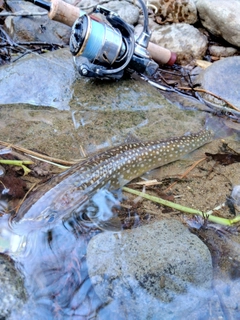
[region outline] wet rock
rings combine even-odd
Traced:
[[[214,63],[202,72],[197,78],[194,82],[201,85],[201,87],[225,99],[239,108],[240,106],[240,94],[239,90],[240,72],[240,57],[236,56],[237,57],[231,57],[225,58]],[[214,103],[219,104],[224,104],[220,100],[213,97],[209,95],[204,94],[204,98],[205,98]]]
[[[6,18],[4,26],[9,35],[16,43],[23,42],[45,42],[51,44],[67,45],[69,41],[71,31],[70,27],[58,22],[50,20],[47,15],[41,16],[24,16],[26,17],[18,16],[14,17],[10,16]],[[46,11],[36,6],[31,4],[24,1],[19,2],[15,2],[9,1],[8,4],[12,12],[24,12],[31,13],[35,12],[42,13],[46,13]]]
[[[0,319],[8,319],[12,312],[16,312],[18,310],[22,307],[26,300],[26,292],[24,288],[22,279],[14,267],[13,262],[8,258],[0,253]]]
[[[150,0],[148,3],[151,5],[153,5],[158,9],[155,20],[160,24],[169,23],[180,23],[184,22],[185,23],[192,24],[196,22],[197,20],[197,13],[196,6],[193,0],[167,0],[169,1],[163,0]]]
[[[152,31],[151,41],[161,46],[169,49],[173,52],[177,52],[177,63],[183,64],[187,64],[196,59],[200,59],[204,56],[207,49],[207,40],[205,36],[201,33],[194,27],[190,25],[183,23],[171,24],[173,25],[160,26],[155,23],[151,23],[151,27]]]
[[[217,294],[221,303],[222,311],[224,315],[223,318],[234,319],[239,319],[239,315],[240,309],[239,304],[240,282],[240,277],[239,240],[239,233],[234,231],[234,226],[230,233],[223,226],[217,225],[213,225],[205,230],[201,229],[197,231],[200,237],[208,247],[212,255],[213,266],[214,270],[214,276],[213,285],[215,293]],[[214,318],[217,319],[216,315]]]
[[[103,233],[96,236],[90,241],[87,252],[87,261],[90,278],[96,292],[106,305],[103,313],[114,312],[121,314],[119,319],[164,319],[172,319],[188,317],[193,310],[204,305],[205,301],[204,293],[211,288],[212,270],[211,256],[207,248],[196,236],[191,234],[182,224],[176,221],[165,220],[143,227],[118,233]],[[193,290],[198,287],[198,294]]]
[[[196,4],[199,15],[203,26],[213,34],[219,36],[223,38],[230,43],[239,47],[240,45],[240,34],[238,30],[240,29],[240,23],[239,19],[240,11],[240,2],[237,0],[228,1],[226,0],[198,0]]]
[[[42,55],[35,54],[31,54],[9,65],[2,66],[0,70],[0,99],[2,104],[27,103],[34,105],[51,106],[61,109],[69,109],[69,102],[72,97],[72,92],[71,85],[76,79],[77,74],[74,68],[72,57],[68,49],[61,49],[56,51],[47,53]]]
[[[226,57],[233,56],[236,52],[237,54],[237,49],[232,47],[227,47],[214,45],[210,45],[208,49],[209,49],[210,56],[211,55],[217,57]]]

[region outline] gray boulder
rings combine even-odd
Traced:
[[[201,85],[201,87],[215,94],[228,101],[240,109],[240,93],[239,89],[240,75],[240,56],[235,56],[222,59],[214,63],[206,69],[200,73],[200,75],[193,81],[196,83]],[[210,95],[204,93],[204,98],[214,103],[221,104],[221,100],[217,99]]]
[[[137,23],[139,16],[139,11],[138,7],[126,1],[111,1],[107,3],[103,5],[103,6],[116,13],[119,14],[119,15],[123,20],[132,25],[134,25]]]
[[[42,55],[35,54],[31,54],[23,58],[12,64],[1,67],[0,72],[0,98],[1,104],[28,103],[33,105],[50,106],[56,107],[60,109],[69,109],[69,102],[72,97],[72,90],[71,85],[76,79],[76,73],[73,62],[72,56],[68,49],[61,49],[56,51],[47,53]]]
[[[177,53],[177,63],[184,64],[190,63],[193,59],[201,59],[205,55],[207,48],[207,39],[199,30],[192,26],[188,24],[184,23],[178,23],[170,25],[160,26],[155,23],[151,23],[152,32],[151,41],[163,47],[165,47],[172,51]]]
[[[199,15],[202,23],[204,27],[210,31],[213,35],[219,36],[223,38],[230,43],[239,47],[240,45],[240,22],[239,18],[240,12],[240,0],[230,0],[232,1],[224,0],[198,0],[196,4]]]
[[[102,6],[118,14],[123,20],[132,25],[136,24],[138,20],[139,16],[139,8],[133,4],[132,4],[127,1],[123,0],[124,1],[110,1],[102,4]],[[87,12],[91,12],[93,7],[99,5],[99,1],[95,0],[84,0],[79,3],[80,9],[81,9]],[[84,8],[89,8],[87,7],[91,7],[91,9],[86,9]]]
[[[8,4],[12,12],[23,12],[31,14],[32,13],[46,13],[46,15],[40,16],[10,16],[6,18],[4,25],[5,29],[9,35],[16,43],[23,42],[45,42],[50,44],[54,44],[65,45],[69,43],[71,28],[63,24],[49,19],[46,11],[30,3],[24,1],[18,2],[8,1]]]
[[[210,289],[212,277],[212,265],[210,253],[207,248],[201,241],[179,222],[167,220],[142,227],[118,233],[103,233],[96,236],[90,241],[87,252],[87,261],[90,278],[96,292],[106,306],[101,311],[105,314],[118,313],[118,319],[136,319],[140,320],[153,319],[182,319],[189,316],[196,308],[200,309],[205,304],[207,296],[206,292]]]

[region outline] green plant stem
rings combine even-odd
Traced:
[[[238,216],[232,219],[228,219],[214,216],[213,215],[209,215],[201,211],[187,207],[172,202],[167,200],[162,199],[158,197],[152,196],[148,194],[126,187],[121,188],[125,191],[136,195],[152,201],[175,209],[186,213],[195,215],[199,215],[204,218],[207,219],[212,222],[227,226],[230,226],[238,222],[240,222],[240,216]]]
[[[24,175],[27,175],[31,170],[24,165],[34,164],[33,163],[33,162],[29,160],[24,161],[20,160],[8,160],[0,159],[0,164],[2,164],[13,165],[22,167],[22,168],[24,171]]]

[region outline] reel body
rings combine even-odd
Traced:
[[[97,6],[94,12],[102,14],[106,17],[107,23],[102,21],[98,21],[91,18],[85,13],[77,19],[73,25],[70,40],[70,50],[74,57],[75,64],[80,74],[84,76],[106,79],[120,79],[126,70],[131,71],[136,71],[140,73],[146,73],[151,76],[158,68],[158,64],[151,59],[147,50],[150,37],[149,31],[144,30],[136,41],[134,35],[134,29],[123,20],[116,14],[101,6]]]

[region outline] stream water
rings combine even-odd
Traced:
[[[193,319],[193,315],[197,319],[208,317],[208,298],[212,304],[216,302],[212,298],[213,293],[210,288],[199,288],[189,285],[185,288],[183,294],[170,294],[168,303],[164,303],[137,283],[135,279],[127,277],[124,281],[132,290],[122,288],[125,301],[133,301],[134,309],[126,310],[126,306],[122,305],[122,298],[117,296],[106,303],[95,291],[88,274],[87,253],[88,244],[91,238],[102,232],[107,232],[111,238],[111,232],[99,229],[97,225],[89,221],[84,221],[78,214],[58,223],[54,227],[44,230],[37,228],[38,220],[32,230],[27,230],[26,226],[8,224],[8,217],[4,216],[0,224],[1,239],[5,239],[5,248],[0,248],[14,259],[16,268],[20,271],[24,278],[24,285],[27,291],[28,297],[23,307],[19,310],[12,312],[10,319],[76,319],[80,320],[95,319],[101,320],[110,319],[159,319],[160,314],[162,319],[174,319],[176,308],[185,313],[185,310],[191,311],[191,315],[185,319]],[[104,206],[110,214],[111,206],[107,200],[105,194],[101,194],[95,197],[95,209],[99,208],[96,213],[99,221],[106,221]],[[126,262],[123,258],[120,263],[120,268],[126,268]],[[87,205],[84,209],[93,210],[91,205]],[[200,302],[203,298],[206,303],[202,306]],[[200,309],[194,310],[198,304]],[[179,280],[175,278],[176,286]],[[150,304],[153,310],[148,309]],[[95,260],[100,259],[96,255]],[[112,292],[111,296],[116,295]]]
[[[7,216],[2,216],[0,222],[0,230],[5,242],[1,242],[2,250],[8,252],[15,262],[16,267],[23,275],[28,297],[22,309],[12,313],[9,319],[100,319],[130,320],[180,319],[174,312],[182,312],[182,319],[240,319],[240,308],[238,299],[240,290],[239,279],[239,251],[238,228],[234,229],[235,234],[223,228],[211,227],[210,230],[200,229],[198,236],[209,246],[214,264],[213,286],[204,289],[200,286],[183,288],[176,285],[179,291],[174,298],[174,303],[163,303],[136,283],[132,283],[134,290],[127,290],[124,307],[120,295],[118,299],[110,289],[108,294],[115,297],[111,303],[102,300],[94,289],[89,277],[86,256],[89,243],[97,234],[109,233],[75,216],[49,229],[30,230],[25,227],[21,230],[14,226],[8,227]],[[64,159],[80,158],[82,148],[87,154],[122,143],[130,134],[144,140],[163,138],[178,136],[190,131],[196,132],[203,127],[205,114],[194,109],[194,103],[190,102],[186,109],[180,109],[166,99],[155,89],[140,81],[123,81],[119,83],[113,83],[109,86],[101,82],[81,82],[74,84],[74,97],[68,109],[61,111],[41,106],[37,107],[26,104],[0,106],[0,139],[6,141],[42,151],[50,155]],[[211,160],[204,163],[182,182],[178,184],[172,195],[176,202],[205,211],[209,210],[226,201],[233,186],[239,184],[239,162],[223,168]],[[207,145],[189,156],[186,161],[179,161],[154,172],[153,175],[161,180],[167,179],[173,180],[184,172],[189,165],[189,161],[198,160],[207,152],[216,153],[222,145],[221,140]],[[137,226],[143,212],[153,223],[163,218],[184,220],[182,216],[176,218],[176,212],[169,212],[152,204],[143,204],[132,213],[136,222],[133,226]],[[239,151],[239,142],[233,139],[227,141],[232,149]],[[125,308],[132,300],[138,314]],[[220,213],[227,217],[232,217],[227,208]],[[130,213],[124,209],[122,214],[129,218]],[[160,286],[164,286],[164,277],[160,277]],[[151,308],[155,312],[155,316],[147,314]],[[201,305],[197,303],[204,297],[205,302]],[[121,260],[120,266],[124,269],[125,261]],[[164,191],[164,184],[158,191]]]

